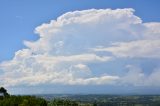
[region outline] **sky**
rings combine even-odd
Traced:
[[[159,14],[160,6],[160,0],[131,0],[133,1],[125,0],[76,0],[78,1],[72,0],[68,1],[62,0],[33,0],[16,0],[12,1],[6,0],[1,0],[0,3],[0,38],[0,86],[4,86],[13,94],[25,94],[60,93],[72,93],[76,94],[83,93],[91,94],[95,93],[106,94],[160,94],[160,44],[160,12]]]

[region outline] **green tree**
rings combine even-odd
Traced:
[[[7,90],[3,87],[0,88],[0,93],[7,93]]]
[[[4,87],[0,87],[0,93],[3,93],[4,96],[7,97],[10,95],[8,94],[6,89]]]

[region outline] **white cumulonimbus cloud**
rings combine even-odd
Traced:
[[[114,75],[110,75],[106,73],[100,74],[93,74],[92,64],[97,64],[104,63],[106,64],[111,61],[115,61],[120,58],[160,58],[160,47],[160,23],[143,23],[141,19],[134,15],[134,10],[129,8],[130,9],[118,9],[114,10],[108,9],[94,9],[79,11],[70,12],[66,13],[59,17],[55,20],[51,20],[50,23],[46,23],[39,26],[34,31],[39,35],[39,39],[36,41],[25,41],[26,48],[16,52],[14,57],[12,60],[3,62],[0,65],[0,70],[3,71],[0,77],[1,81],[0,84],[6,86],[30,85],[51,84],[78,85],[89,85],[116,84],[116,82],[123,85],[129,83],[133,85],[138,85],[137,81],[143,82],[144,73],[138,71],[134,72],[129,71],[127,75],[123,76],[112,74]],[[144,85],[153,85],[154,81],[159,81],[154,77],[158,74],[159,76],[159,71],[156,71],[150,75]],[[137,80],[135,77],[138,73],[139,78]],[[109,55],[107,52],[111,53],[113,55]]]

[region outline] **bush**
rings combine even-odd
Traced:
[[[1,101],[0,99],[0,106],[47,106],[47,104],[46,100],[42,99],[43,98],[38,98],[34,96],[12,96],[8,97],[4,97]]]

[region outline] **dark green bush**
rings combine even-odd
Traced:
[[[8,97],[4,97],[4,98],[0,100],[0,106],[47,106],[47,104],[46,100],[42,99],[43,98],[38,98],[34,96],[12,96]]]

